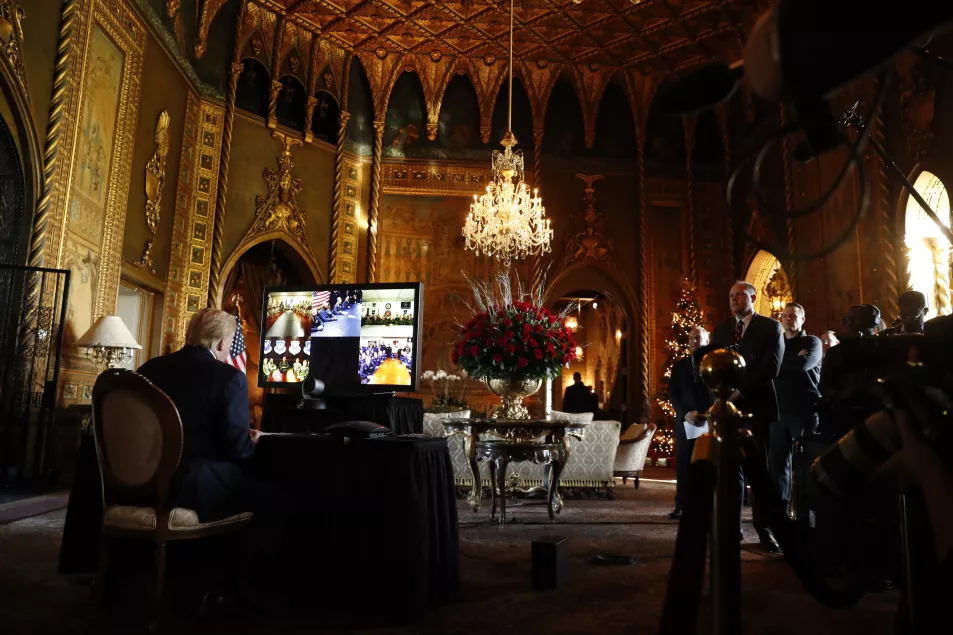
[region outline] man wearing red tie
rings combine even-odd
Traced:
[[[766,441],[770,425],[778,420],[779,414],[774,382],[779,372],[784,348],[783,331],[779,321],[755,313],[756,289],[748,282],[738,281],[730,288],[729,299],[732,318],[717,327],[712,340],[717,347],[731,348],[741,354],[745,362],[744,376],[740,386],[731,397],[731,401],[743,412],[753,417],[745,422],[757,441],[766,449]],[[770,553],[778,552],[778,545],[770,529],[765,525],[761,506],[756,497],[752,497],[753,522],[763,548]],[[744,492],[744,478],[742,474],[741,479],[741,497]]]

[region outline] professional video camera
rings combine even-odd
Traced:
[[[901,441],[895,418],[896,410],[904,410],[920,434],[946,465],[953,466],[953,383],[953,370],[949,342],[917,335],[864,338],[847,345],[841,358],[847,369],[864,369],[874,380],[866,388],[867,402],[880,402],[881,408],[862,421],[858,422],[814,463],[813,470],[820,485],[834,495],[845,496],[859,491],[878,468],[900,449]]]

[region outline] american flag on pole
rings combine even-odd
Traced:
[[[330,299],[330,291],[317,291],[319,292],[314,292],[312,302],[312,308],[315,310],[320,310],[324,305],[329,303]]]
[[[236,316],[237,328],[229,354],[227,362],[235,367],[242,372],[246,371],[247,356],[243,331],[239,314],[236,311]]]

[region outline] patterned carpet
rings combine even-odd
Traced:
[[[396,635],[492,633],[496,635],[647,634],[657,631],[677,525],[666,517],[670,510],[673,484],[643,481],[640,490],[619,486],[614,500],[570,500],[554,526],[548,523],[543,506],[531,504],[512,508],[513,520],[502,530],[487,523],[488,507],[474,515],[460,501],[461,565],[466,601],[434,610],[419,625],[397,628],[371,628],[352,618],[329,618],[311,614],[290,615],[263,623],[196,624],[169,611],[163,633],[335,633]],[[89,600],[89,580],[64,578],[55,572],[64,511],[58,511],[0,526],[0,623],[2,632],[20,635],[135,632],[127,625],[104,626],[95,622]],[[745,632],[769,635],[802,635],[808,632],[890,634],[897,598],[895,593],[869,595],[849,611],[834,611],[823,608],[805,593],[783,560],[760,553],[748,521],[742,559]],[[530,584],[530,540],[543,535],[559,535],[570,539],[570,581],[560,590],[545,592],[533,591]],[[601,566],[590,563],[590,557],[602,553],[632,555],[639,559],[635,566]]]

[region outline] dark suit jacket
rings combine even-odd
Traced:
[[[736,348],[745,360],[745,372],[742,384],[738,389],[742,397],[736,404],[743,412],[752,414],[756,422],[763,425],[778,420],[778,405],[774,382],[779,372],[784,345],[782,328],[779,322],[770,318],[755,314],[745,331],[740,345]],[[733,342],[736,319],[733,317],[717,327],[712,340],[718,347],[735,348]]]
[[[813,413],[820,396],[819,386],[821,370],[822,346],[820,338],[802,333],[789,339],[784,338],[784,350],[779,374],[775,381],[780,413],[799,415]],[[798,354],[803,350],[809,351],[806,355]]]
[[[562,407],[564,412],[571,413],[578,413],[593,412],[591,393],[589,388],[581,383],[575,383],[566,388]]]
[[[182,459],[173,481],[172,504],[196,510],[202,522],[219,519],[243,510],[237,508],[243,476],[242,466],[251,459],[255,449],[249,434],[250,422],[247,381],[244,374],[233,367],[217,360],[204,348],[186,346],[177,352],[147,361],[138,371],[168,395],[176,406],[183,425],[184,443]]]
[[[693,410],[701,412],[707,410],[711,405],[710,393],[701,381],[693,367],[692,357],[685,357],[675,362],[672,367],[668,391],[668,398],[675,410],[676,415],[675,426],[682,427],[687,413]]]

